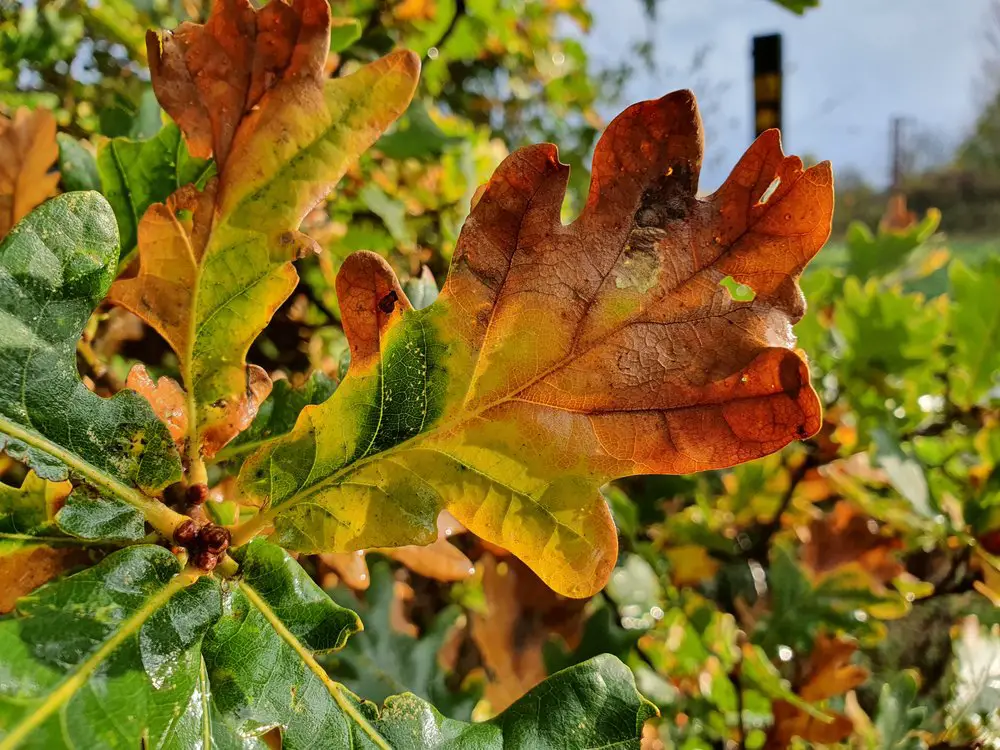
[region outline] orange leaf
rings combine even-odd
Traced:
[[[802,699],[814,703],[845,694],[864,683],[868,677],[868,671],[862,667],[849,663],[857,649],[856,643],[820,635],[815,643],[797,692]],[[786,748],[796,736],[813,743],[830,744],[840,742],[849,736],[853,728],[853,723],[847,716],[832,712],[832,721],[824,721],[785,701],[779,700],[773,704],[774,724],[768,736],[767,748]]]
[[[875,520],[858,512],[850,502],[841,501],[834,507],[833,511],[810,523],[808,530],[809,539],[801,548],[802,562],[815,573],[821,576],[847,565],[858,565],[879,587],[902,573],[905,567],[893,556],[902,546],[901,540],[882,534]]]
[[[249,0],[216,0],[207,24],[183,23],[173,32],[160,37],[155,31],[147,32],[146,43],[154,90],[161,105],[182,128],[192,155],[203,158],[213,154],[220,168],[225,164],[240,121],[258,104],[264,93],[283,77],[308,76],[322,70],[329,45],[329,14],[325,2],[271,2],[257,13]]]
[[[56,122],[52,114],[45,110],[30,111],[24,107],[15,112],[13,120],[0,115],[0,240],[4,237],[16,223],[46,199],[56,194],[60,175],[55,171],[50,171],[58,156],[58,147],[55,139],[56,131]]]
[[[398,561],[416,574],[446,582],[463,580],[471,576],[474,572],[473,564],[464,553],[447,540],[457,533],[464,533],[465,529],[445,510],[438,517],[438,539],[429,545],[378,549],[381,553]]]
[[[28,544],[14,552],[0,555],[0,580],[3,584],[0,588],[0,614],[6,614],[14,609],[17,599],[30,593],[40,586],[72,568],[89,562],[88,551],[78,548],[56,548],[43,544]]]
[[[174,33],[147,35],[153,85],[162,106],[178,121],[192,152],[205,157],[214,150],[219,174],[200,193],[192,186],[182,187],[163,204],[153,204],[141,219],[138,232],[139,275],[117,280],[109,297],[153,325],[177,353],[188,403],[189,457],[193,462],[213,455],[251,422],[272,385],[264,370],[245,364],[249,347],[299,282],[292,261],[318,247],[297,229],[305,216],[325,197],[352,163],[409,104],[420,64],[412,54],[401,50],[363,67],[350,76],[329,80],[322,74],[330,42],[330,12],[327,0],[273,0],[258,12],[248,0],[217,0],[207,24],[183,23]]]
[[[152,407],[155,414],[167,427],[175,443],[182,444],[187,433],[187,418],[184,392],[174,380],[164,376],[155,381],[148,374],[143,364],[136,364],[131,368],[126,381],[126,387],[133,389],[145,397]]]
[[[522,622],[522,605],[519,597],[518,576],[514,569],[505,563],[498,563],[488,554],[479,561],[483,569],[483,587],[488,609],[485,614],[473,613],[471,618],[473,639],[488,671],[488,681],[485,694],[494,712],[499,713],[544,679],[547,675],[542,650],[546,637],[538,632],[525,633]]]

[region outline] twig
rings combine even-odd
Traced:
[[[811,469],[819,465],[819,461],[813,452],[809,452],[803,461],[789,473],[789,484],[781,499],[778,507],[770,521],[760,527],[756,538],[747,555],[751,559],[766,557],[771,540],[780,528],[782,517],[790,506],[796,489]]]
[[[432,47],[440,49],[453,33],[461,17],[465,15],[467,9],[465,0],[456,0],[455,5],[455,12],[448,26],[444,31],[436,43]]]

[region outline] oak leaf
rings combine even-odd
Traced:
[[[110,298],[150,323],[177,352],[187,400],[190,457],[210,456],[250,424],[271,387],[265,372],[244,362],[249,346],[298,283],[292,261],[316,247],[314,241],[296,231],[305,215],[329,193],[351,163],[405,110],[414,90],[419,63],[412,54],[401,50],[364,67],[351,76],[326,81],[322,71],[330,40],[330,11],[326,0],[274,1],[258,12],[245,0],[218,0],[206,25],[187,23],[158,41],[154,34],[149,40],[153,84],[162,105],[178,122],[193,154],[203,156],[213,149],[219,174],[200,191],[193,186],[182,187],[165,202],[151,205],[139,223],[139,268],[137,277],[118,280]]]
[[[16,223],[26,216],[31,210],[48,198],[56,194],[59,180],[59,172],[50,170],[58,157],[59,151],[56,139],[56,121],[51,113],[41,109],[33,111],[23,108],[15,112],[13,120],[0,115],[0,240],[4,237]]]
[[[857,643],[822,635],[817,638],[805,669],[804,676],[796,692],[805,701],[815,703],[844,694],[863,684],[868,679],[868,672],[865,668],[849,663],[857,649]],[[777,700],[773,705],[774,723],[768,735],[766,748],[785,748],[791,746],[793,738],[797,736],[809,742],[821,744],[833,744],[844,740],[852,733],[853,722],[846,715],[834,713],[825,720],[809,714],[801,708],[782,700]]]
[[[902,542],[897,538],[883,535],[876,520],[860,513],[846,500],[836,504],[831,512],[810,523],[808,529],[808,538],[801,548],[802,562],[814,573],[820,576],[852,566],[859,569],[879,588],[904,572],[904,567],[895,557],[896,551],[902,548]]]
[[[263,508],[255,522],[236,535],[240,541],[271,525],[278,543],[304,551],[334,551],[431,542],[439,509],[446,508],[471,532],[518,555],[559,593],[585,598],[604,586],[618,554],[615,527],[598,487],[612,478],[631,474],[686,473],[728,466],[768,454],[820,428],[820,406],[790,329],[805,309],[796,278],[829,236],[833,196],[832,174],[828,162],[803,170],[800,159],[783,155],[776,130],[758,137],[717,193],[699,198],[696,187],[702,158],[702,130],[693,94],[682,92],[632,106],[612,122],[596,147],[590,193],[581,216],[567,226],[559,220],[569,171],[550,144],[524,148],[507,157],[481,192],[463,229],[446,284],[434,305],[414,311],[386,262],[371,253],[349,256],[337,278],[337,291],[352,358],[348,374],[329,401],[303,410],[293,433],[247,460],[240,477],[241,493]],[[738,301],[720,284],[727,276],[754,289],[753,301]]]

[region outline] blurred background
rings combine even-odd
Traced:
[[[550,140],[573,170],[564,215],[572,219],[587,191],[590,153],[605,124],[629,104],[683,87],[696,91],[708,140],[701,190],[714,191],[763,125],[780,123],[786,152],[833,162],[838,192],[832,238],[802,279],[810,310],[796,329],[827,411],[822,433],[768,458],[724,472],[620,481],[604,489],[620,531],[621,557],[608,588],[590,601],[562,600],[505,551],[480,541],[445,516],[435,546],[303,559],[319,581],[362,614],[367,628],[326,664],[336,678],[373,701],[410,689],[455,718],[488,718],[550,673],[604,651],[623,657],[663,716],[646,727],[646,749],[729,747],[1000,747],[1000,389],[1000,2],[977,0],[330,0],[336,17],[327,75],[342,75],[400,45],[414,49],[424,60],[421,86],[412,106],[302,226],[325,250],[300,262],[301,284],[249,353],[278,383],[258,425],[220,453],[208,513],[222,524],[242,512],[227,481],[258,440],[287,428],[279,413],[329,396],[349,364],[333,282],[344,256],[373,249],[395,265],[415,306],[430,304],[442,283],[473,193],[511,149]],[[101,152],[179,136],[155,103],[146,66],[145,31],[208,17],[210,0],[0,0],[0,136],[12,121],[58,141],[61,189],[110,188],[95,162]],[[81,372],[95,392],[113,394],[137,359],[155,374],[176,374],[176,360],[156,334],[122,309],[102,308],[78,347]],[[0,458],[0,479],[18,486],[24,469]],[[122,227],[123,244],[135,243],[134,228]]]

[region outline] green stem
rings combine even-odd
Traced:
[[[52,443],[40,435],[0,417],[0,433],[4,433],[30,446],[38,449],[56,458],[72,470],[86,478],[90,482],[140,510],[146,519],[161,535],[170,541],[176,528],[190,518],[177,512],[157,500],[148,496],[112,477],[75,455]]]
[[[261,613],[276,632],[296,653],[327,688],[336,703],[349,718],[355,721],[375,746],[381,750],[393,750],[385,740],[358,710],[344,694],[343,686],[333,681],[307,648],[294,636],[254,589],[243,581],[240,588],[250,601]]]
[[[87,682],[91,676],[112,654],[127,639],[136,633],[148,619],[178,592],[197,581],[203,572],[195,570],[186,570],[174,577],[141,608],[123,623],[120,629],[91,656],[81,664],[33,711],[0,742],[0,750],[12,750],[27,738],[30,733],[36,729],[73,697]]]

